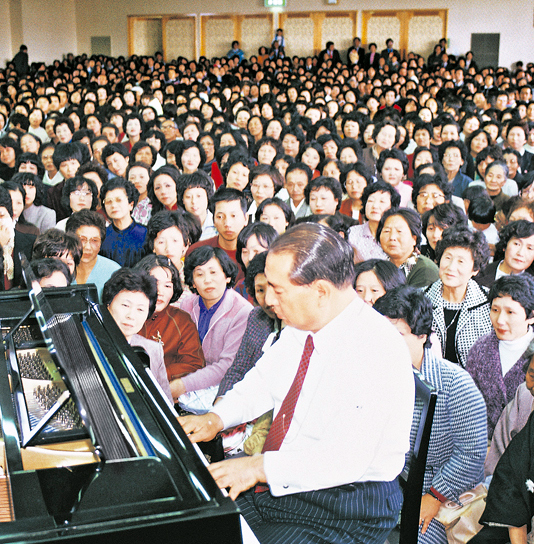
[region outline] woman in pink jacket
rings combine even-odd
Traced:
[[[253,307],[250,303],[232,289],[238,272],[237,266],[222,249],[209,246],[200,246],[186,258],[184,266],[185,280],[195,295],[187,298],[182,302],[181,308],[189,313],[192,319],[197,326],[206,361],[206,366],[180,379],[174,388],[175,396],[177,389],[180,397],[179,403],[183,409],[200,413],[208,410],[215,398],[218,386],[234,359],[247,325],[248,316]]]

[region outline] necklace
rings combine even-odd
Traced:
[[[446,333],[450,327],[454,324],[458,317],[462,307],[460,306],[454,315],[451,321],[447,326],[446,324]]]

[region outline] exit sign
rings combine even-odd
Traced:
[[[264,0],[264,3],[265,7],[286,7],[286,0]]]

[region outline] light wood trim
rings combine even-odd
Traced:
[[[396,47],[403,58],[406,56],[409,40],[409,23],[412,17],[417,16],[438,16],[442,19],[443,27],[442,37],[447,38],[448,28],[448,9],[423,9],[419,10],[362,10],[362,43],[367,49],[369,44],[368,35],[367,31],[369,20],[374,17],[397,17],[400,22],[400,33],[399,42]],[[384,48],[384,44],[377,44],[377,52]]]

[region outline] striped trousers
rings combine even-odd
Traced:
[[[342,486],[275,497],[268,491],[257,493],[252,489],[240,495],[236,501],[242,513],[261,544],[305,544],[312,543],[335,544],[383,544],[396,524],[402,503],[402,493],[397,480],[390,482],[359,482]]]

